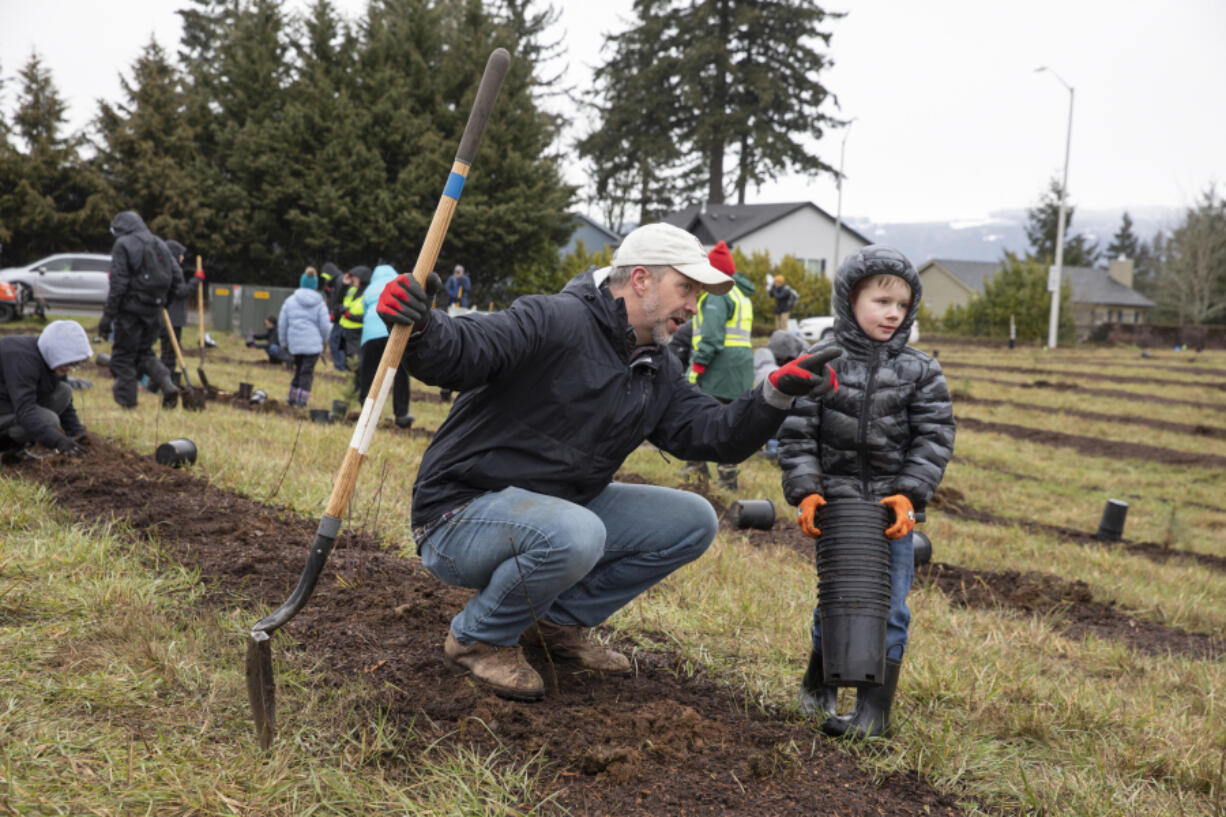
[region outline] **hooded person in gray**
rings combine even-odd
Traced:
[[[15,335],[0,337],[0,449],[19,449],[36,442],[64,453],[80,455],[84,452],[78,442],[85,440],[85,429],[73,408],[72,391],[64,379],[71,367],[91,357],[92,349],[84,329],[75,321],[61,320],[49,323],[39,336]]]
[[[116,402],[125,409],[137,406],[138,378],[145,373],[161,390],[166,400],[179,392],[166,367],[154,353],[153,348],[163,322],[162,313],[176,292],[184,285],[182,271],[165,242],[150,232],[140,215],[130,210],[117,214],[111,223],[111,232],[116,238],[112,251],[108,298],[98,331],[105,338],[113,327],[115,335],[110,365],[114,378],[113,394]]]

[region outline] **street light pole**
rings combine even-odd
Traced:
[[[1045,67],[1039,67],[1036,72],[1048,71],[1069,91],[1069,107],[1063,177],[1060,192],[1054,266],[1049,272],[1048,286],[1051,293],[1048,336],[1048,349],[1055,349],[1057,345],[1057,336],[1062,279],[1066,206],[1069,159],[1071,140],[1074,94],[1074,88],[1070,86],[1052,69]]]
[[[839,246],[841,234],[841,211],[843,171],[845,148],[851,125],[857,119],[854,117],[847,121],[841,144],[839,169],[836,181],[837,194],[836,217],[832,263],[834,268],[829,272],[831,283],[831,314],[834,314],[835,298],[834,283],[839,264]]]

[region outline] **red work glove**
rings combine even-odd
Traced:
[[[894,523],[885,529],[885,536],[890,539],[900,539],[907,535],[914,528],[916,520],[914,509],[911,501],[904,494],[894,494],[883,499],[879,503],[887,506],[892,509],[894,516]]]
[[[705,373],[706,367],[704,364],[698,363],[696,362],[691,364],[692,371],[697,375],[700,376]]]
[[[817,512],[820,507],[825,505],[827,501],[819,494],[815,493],[807,496],[800,502],[798,513],[798,524],[804,534],[814,538],[820,537],[822,531],[817,526]]]
[[[197,269],[194,274],[195,278],[200,281],[205,281],[205,275],[203,269]]]
[[[428,321],[429,312],[435,296],[442,287],[442,281],[437,273],[430,272],[425,290],[410,274],[401,274],[386,285],[380,295],[376,309],[381,319],[390,326],[397,324],[412,326],[417,325],[417,331],[424,329]]]
[[[798,397],[807,395],[816,399],[831,391],[837,391],[838,385],[835,373],[828,363],[842,354],[842,349],[836,346],[829,346],[813,354],[802,355],[777,369],[769,375],[770,384],[786,395]],[[814,374],[821,372],[824,366],[828,373],[828,378],[819,378]]]

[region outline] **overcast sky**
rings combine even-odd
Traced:
[[[1063,167],[1070,95],[1055,75],[1034,70],[1047,65],[1075,89],[1069,180],[1070,200],[1082,210],[1189,206],[1210,182],[1226,183],[1226,1],[1218,0],[946,0],[847,0],[825,7],[848,15],[828,23],[834,65],[821,78],[840,103],[835,115],[856,120],[846,132],[842,215],[879,221],[976,220],[1000,209],[1031,207]],[[37,50],[69,104],[70,126],[81,127],[96,113],[96,99],[119,100],[120,81],[151,36],[173,54],[180,34],[176,0],[0,0],[0,70],[8,78]],[[631,0],[556,0],[569,54],[569,79],[585,88],[607,32],[623,30],[630,15]],[[832,179],[785,178],[750,195],[750,202],[810,200],[834,214],[839,204]],[[821,157],[837,168],[844,131],[835,131],[818,143]],[[365,6],[365,0],[335,0],[342,13],[355,18]],[[10,81],[3,97],[4,110],[11,111],[16,89]],[[305,0],[289,0],[288,7],[305,8]]]

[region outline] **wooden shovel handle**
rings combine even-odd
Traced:
[[[171,343],[175,353],[176,359],[181,369],[185,370],[186,368],[182,352],[175,333],[172,321],[167,310],[163,307],[162,314]]]
[[[470,168],[510,63],[510,54],[504,49],[498,48],[490,55],[450,173],[413,270],[413,276],[423,287],[435,265]],[[409,326],[397,325],[391,331],[374,379],[356,426],[325,511],[326,515],[339,519],[347,507],[389,391],[394,381],[395,371],[403,356],[411,330]]]

